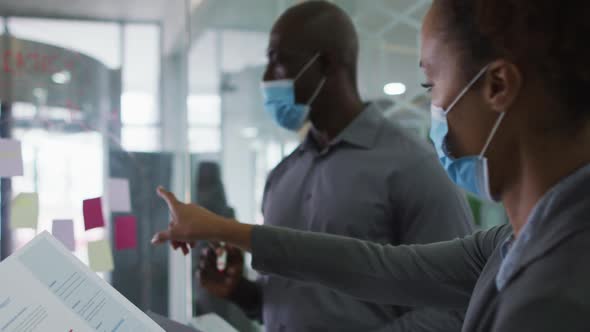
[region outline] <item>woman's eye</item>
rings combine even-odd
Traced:
[[[433,87],[433,84],[427,83],[422,83],[421,85],[425,90],[426,88],[427,92],[431,92]]]

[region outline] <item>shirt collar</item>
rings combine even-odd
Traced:
[[[384,121],[387,121],[380,110],[373,104],[367,104],[362,112],[329,144],[329,148],[335,146],[343,142],[365,149],[370,149],[374,147],[376,142],[380,127],[382,126]],[[315,139],[313,138],[313,134],[310,130],[300,148],[303,151],[311,147],[315,147]]]
[[[502,259],[506,258],[511,247],[515,240],[515,239],[514,235],[510,235],[509,237],[504,240],[500,247],[500,255]]]
[[[590,164],[579,169],[559,182],[546,193],[537,203],[529,214],[527,221],[521,230],[521,234],[534,234],[537,230],[537,229],[550,220],[549,215],[565,205],[563,203],[564,194],[572,190],[579,185],[583,181],[590,178]]]
[[[564,208],[566,205],[563,201],[567,194],[580,184],[582,182],[590,177],[590,164],[579,169],[559,182],[548,191],[537,203],[529,214],[526,224],[523,227],[520,234],[526,234],[526,237],[537,233],[539,228],[543,227],[548,222],[553,218],[549,217],[558,210]]]

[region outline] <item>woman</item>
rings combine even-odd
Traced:
[[[199,207],[180,203],[171,193],[159,188],[159,193],[168,203],[173,219],[169,229],[156,235],[153,243],[173,241],[174,247],[188,250],[187,245],[198,239],[214,239],[232,243],[252,252],[254,268],[298,280],[317,283],[365,300],[396,305],[468,308],[462,331],[588,331],[590,324],[590,188],[590,113],[585,96],[590,89],[590,50],[585,43],[590,30],[590,3],[586,1],[518,0],[435,0],[423,23],[421,65],[428,79],[424,86],[431,90],[433,123],[431,135],[443,166],[458,185],[483,197],[503,201],[511,223],[461,239],[429,245],[403,246],[383,246],[346,238],[241,224],[215,215]]]

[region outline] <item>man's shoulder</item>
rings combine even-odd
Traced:
[[[269,173],[266,180],[267,186],[274,179],[281,176],[285,171],[292,167],[294,163],[301,153],[300,148],[301,148],[301,144],[296,148],[288,155],[281,160]]]
[[[384,118],[384,122],[375,143],[375,148],[390,154],[394,155],[399,158],[403,158],[411,160],[417,160],[436,156],[435,152],[432,146],[430,145],[425,137],[421,137],[410,129],[402,127],[391,120]]]

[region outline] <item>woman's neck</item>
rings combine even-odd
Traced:
[[[590,142],[590,129],[586,134],[582,134],[574,140],[570,137],[559,140],[552,137],[541,143],[537,140],[534,144],[521,150],[520,159],[516,166],[518,170],[511,185],[507,187],[502,196],[502,200],[506,209],[516,237],[528,221],[529,216],[535,206],[548,191],[562,180],[584,166],[590,163],[590,144],[585,142]]]

